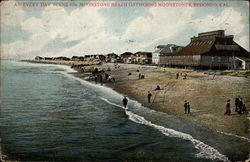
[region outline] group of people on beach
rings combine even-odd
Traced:
[[[235,98],[235,112],[236,112],[241,115],[242,113],[243,115],[246,111],[246,107],[243,101],[243,98],[239,96]],[[231,115],[231,103],[230,105],[231,100],[229,98],[227,101],[226,108],[226,112],[223,114],[227,115]]]
[[[186,99],[184,102],[184,108],[185,114],[188,114],[186,113],[191,114],[190,107],[190,105],[188,101]]]
[[[105,78],[106,81],[111,82],[115,82],[115,78],[110,75],[103,70],[99,71],[98,70],[96,67],[92,73],[92,77],[91,75],[90,78],[93,77],[94,77],[95,83],[99,82],[98,81],[102,84],[104,81]],[[104,77],[104,79],[102,78]]]
[[[143,74],[139,73],[139,79],[144,79],[145,78],[145,74]]]
[[[176,75],[176,79],[179,79],[179,76],[183,76],[183,79],[187,79],[187,74],[185,72],[183,75],[181,71],[181,73],[177,72]]]

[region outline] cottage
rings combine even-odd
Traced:
[[[74,56],[70,59],[73,61],[84,61],[84,57],[82,56]]]
[[[168,44],[166,45],[160,45],[156,47],[155,48],[155,52],[153,52],[152,57],[152,63],[155,64],[159,65],[164,64],[164,60],[167,58],[165,56],[179,51],[184,47],[182,46],[178,46],[174,44]]]
[[[135,62],[139,64],[151,64],[152,62],[152,53],[150,52],[139,52],[135,53]]]
[[[192,37],[190,43],[178,52],[168,55],[166,60],[162,64],[166,66],[189,67],[197,68],[202,69],[233,69],[237,68],[235,62],[235,57],[242,58],[249,58],[249,52],[236,43],[233,39],[233,35],[225,35],[223,30],[215,30],[217,31],[206,32],[198,34],[198,37]]]
[[[95,55],[95,61],[105,61],[106,58],[107,57],[101,54],[97,54],[99,55]]]
[[[53,60],[53,58],[51,57],[45,57],[44,60]]]
[[[43,60],[45,58],[38,56],[37,57],[36,55],[35,60]]]
[[[58,60],[69,61],[71,59],[63,56],[59,56],[61,57],[54,57],[53,60]]]
[[[120,56],[122,60],[123,63],[134,63],[135,61],[135,55],[133,53],[129,52],[126,52],[120,55]]]
[[[95,56],[96,55],[85,55],[84,60],[87,61],[94,61],[96,59]]]
[[[117,61],[118,55],[114,53],[110,53],[106,55],[105,61],[107,62],[116,63]]]

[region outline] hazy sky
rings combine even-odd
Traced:
[[[249,51],[249,3],[245,1],[196,1],[192,0],[188,1],[143,1],[146,3],[175,3],[179,4],[184,3],[212,3],[213,7],[152,7],[132,6],[111,7],[111,3],[122,3],[122,5],[139,2],[121,0],[117,1],[73,1],[75,7],[66,6],[72,1],[54,1],[58,5],[41,6],[40,2],[53,3],[50,1],[33,1],[35,6],[27,6],[26,2],[32,1],[6,1],[1,3],[1,58],[16,58],[20,59],[27,58],[33,58],[38,55],[41,56],[65,56],[70,57],[74,55],[80,56],[86,54],[103,54],[113,52],[120,54],[126,51],[136,52],[139,51],[154,51],[154,47],[161,44],[175,44],[184,46],[188,44],[192,36],[196,36],[200,32],[223,29],[227,35],[234,35],[234,40],[243,47]],[[80,3],[98,3],[106,3],[109,7],[88,7],[80,6]],[[221,3],[227,4],[227,7],[213,6]],[[58,6],[59,4],[64,6]]]

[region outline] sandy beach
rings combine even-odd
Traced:
[[[74,68],[80,72],[79,76],[85,77],[91,75],[90,71],[96,68],[100,71],[103,70],[108,74],[115,78],[115,82],[109,82],[104,80],[104,86],[110,87],[120,93],[140,102],[145,106],[155,110],[167,113],[181,118],[189,122],[222,132],[249,138],[249,118],[248,114],[250,106],[250,84],[249,86],[250,78],[248,77],[238,77],[222,75],[210,75],[206,72],[202,71],[196,71],[189,69],[184,69],[166,68],[154,66],[127,64],[120,64],[115,68],[115,64],[107,63],[109,64],[84,66],[84,67],[79,66]],[[237,95],[243,97],[247,112],[245,114],[239,115],[235,110],[234,100]],[[232,114],[229,116],[224,114],[226,110],[226,104],[228,99],[231,99],[231,108]],[[186,100],[190,102],[191,114],[184,114],[184,101]],[[149,90],[152,94],[151,103],[148,103],[147,95]],[[139,73],[144,74],[146,78],[142,79],[139,79]],[[158,91],[154,90],[158,84],[162,89]],[[72,65],[78,65],[81,63],[69,64],[61,63],[56,64]],[[187,74],[187,79],[183,79],[183,74]],[[180,74],[179,79],[176,79],[176,73]]]

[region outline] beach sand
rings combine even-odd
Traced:
[[[104,81],[104,85],[110,87],[120,93],[129,96],[129,98],[139,101],[143,105],[152,109],[174,115],[187,121],[207,128],[248,138],[250,138],[249,131],[249,116],[248,114],[250,107],[250,77],[239,77],[220,75],[209,75],[203,71],[196,71],[187,69],[167,68],[151,66],[128,64],[118,64],[119,68],[115,68],[115,64],[109,63],[108,64],[79,67],[74,68],[79,71],[79,76],[85,77],[91,75],[90,71],[97,67],[99,70],[103,70],[110,75],[115,78],[115,82],[110,82]],[[236,96],[242,96],[248,112],[245,114],[239,115],[235,110],[234,100]],[[231,108],[232,114],[229,116],[224,114],[226,110],[226,104],[228,99],[231,99]],[[184,114],[184,101],[186,100],[190,102],[191,114]],[[187,79],[183,79],[181,75],[176,80],[176,73],[178,72],[183,74],[187,73]],[[148,103],[147,98],[148,90],[152,93],[151,103]],[[55,64],[74,65],[78,65],[78,63],[66,63],[60,62]],[[139,79],[139,73],[144,74],[146,78],[142,79]],[[158,84],[162,90],[156,91],[154,90]]]

